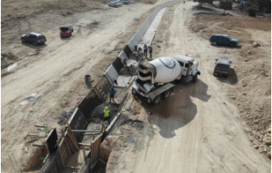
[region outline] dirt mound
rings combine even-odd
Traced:
[[[154,4],[158,1],[156,0],[141,0],[141,2],[149,4]]]
[[[15,56],[13,53],[9,52],[7,53],[1,53],[1,69],[5,68],[12,64],[12,63],[18,59],[18,56]]]
[[[93,1],[95,0],[87,1],[80,0],[76,1],[69,1],[69,4],[65,1],[61,0],[57,1],[47,1],[41,0],[43,1],[27,1],[27,3],[23,5],[24,4],[18,3],[10,3],[10,1],[8,1],[2,2],[2,6],[4,7],[1,13],[2,18],[2,22],[7,21],[11,19],[15,19],[24,18],[31,15],[36,15],[36,14],[50,11],[55,10],[59,10],[60,13],[65,16],[68,15],[72,14],[75,12],[79,12],[88,11],[94,9],[99,9],[103,8],[102,1]]]
[[[271,133],[266,133],[266,129],[270,129],[271,119],[271,66],[270,51],[266,51],[271,47],[269,38],[263,39],[266,37],[264,31],[271,31],[271,21],[266,19],[260,19],[248,17],[236,17],[204,14],[206,15],[199,15],[192,19],[191,28],[194,31],[203,35],[210,36],[215,33],[227,34],[234,38],[239,38],[239,43],[243,46],[236,52],[232,51],[231,55],[234,61],[231,66],[235,69],[236,75],[235,82],[231,82],[232,77],[228,77],[228,83],[232,85],[228,89],[232,102],[238,107],[241,119],[249,126],[247,132],[253,147],[266,155],[268,155],[271,148],[270,144],[267,139]]]
[[[6,58],[10,60],[16,60],[18,57],[13,54],[14,53],[9,52],[7,53],[1,53],[1,59]]]
[[[65,119],[69,120],[75,110],[75,108],[74,108],[69,111],[68,112],[64,110],[59,118],[58,124],[62,126],[66,124]]]
[[[121,69],[119,73],[119,75],[127,75],[132,76],[133,75],[137,75],[137,67],[125,67]]]
[[[109,107],[108,108],[110,111],[111,118],[110,121],[112,121],[115,116],[118,112],[118,110],[117,105],[112,104],[108,103],[103,103],[105,104],[102,104],[96,107],[93,111],[89,119],[86,119],[90,122],[101,123],[103,120],[104,115],[104,111],[105,107]]]

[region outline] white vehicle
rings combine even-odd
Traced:
[[[198,62],[194,61],[193,57],[189,57],[184,55],[177,55],[173,57],[162,57],[154,60],[145,65],[141,64],[139,66],[138,72],[138,76],[136,82],[132,88],[132,95],[140,95],[146,98],[149,104],[153,103],[156,104],[160,102],[161,98],[168,98],[173,90],[174,86],[171,82],[176,81],[180,81],[183,83],[193,82],[194,84],[197,80],[197,75],[200,75],[201,73],[198,69]]]
[[[108,4],[110,7],[117,7],[117,9],[120,5],[121,7],[121,4],[116,2],[112,2]]]
[[[121,2],[123,4],[128,4],[128,1],[126,0],[119,0],[119,2]]]
[[[117,4],[118,7],[119,5],[121,8],[122,3],[119,1],[115,1],[113,2]]]

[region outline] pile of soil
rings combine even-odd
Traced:
[[[75,110],[75,108],[74,108],[69,111],[68,112],[64,110],[59,118],[58,124],[62,126],[64,126],[66,124],[65,119],[69,120]]]
[[[130,76],[137,75],[137,67],[125,67],[121,69],[119,73],[119,75],[126,75]]]
[[[110,111],[110,116],[111,116],[110,120],[111,122],[116,115],[117,115],[118,111],[117,105],[109,103],[104,103],[100,105],[95,108],[92,113],[89,119],[87,119],[88,121],[89,122],[102,123],[104,115],[104,111],[105,107],[109,107],[108,108]]]
[[[12,53],[10,52],[7,53],[1,53],[1,69],[5,68],[12,64],[12,63],[18,59],[19,58]]]
[[[16,60],[17,59],[17,55],[16,57],[13,53],[9,52],[7,53],[1,53],[1,59],[6,58],[10,60]]]
[[[247,17],[235,17],[227,16],[223,17],[219,15],[199,15],[192,19],[191,28],[193,31],[201,35],[211,36],[214,33],[226,33],[234,38],[238,38],[239,42],[242,46],[238,51],[230,53],[235,61],[232,65],[236,73],[236,77],[235,82],[231,81],[232,77],[228,79],[228,84],[232,84],[227,91],[232,95],[230,98],[233,104],[237,106],[241,119],[247,124],[248,128],[246,131],[249,138],[254,148],[268,157],[271,158],[271,87],[271,62],[269,49],[271,46],[265,38],[265,32],[271,32],[271,21],[267,19],[262,19]],[[257,36],[256,32],[263,33]]]

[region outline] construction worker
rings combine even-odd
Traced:
[[[139,60],[139,56],[138,52],[135,53],[136,59],[137,63]]]
[[[105,106],[104,111],[104,115],[103,122],[106,121],[108,121],[109,125],[110,123],[110,111],[107,106],[106,108]]]
[[[148,57],[147,56],[147,50],[148,48],[146,44],[144,46],[144,56]]]
[[[152,53],[153,49],[151,45],[149,47],[150,58],[152,59]]]
[[[115,101],[114,100],[114,96],[116,92],[116,90],[114,90],[114,86],[111,86],[110,91],[109,89],[110,97],[110,102],[111,104],[111,99],[112,99],[114,103]]]
[[[125,59],[127,58],[123,59],[123,63],[124,67],[127,67],[127,59]]]

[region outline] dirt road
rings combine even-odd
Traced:
[[[90,11],[90,12],[79,13],[64,17],[53,11],[17,20],[12,23],[2,26],[2,51],[11,52],[23,57],[23,60],[19,61],[18,66],[15,72],[2,78],[2,90],[1,105],[2,113],[1,122],[2,162],[5,166],[7,155],[13,153],[15,157],[23,164],[27,164],[28,158],[32,155],[24,153],[25,143],[23,138],[27,132],[36,132],[35,124],[49,124],[50,128],[55,127],[60,128],[57,122],[63,110],[68,110],[76,106],[84,98],[88,91],[84,83],[84,75],[91,74],[94,83],[103,73],[116,57],[120,51],[138,29],[152,11],[152,8],[164,2],[160,1],[154,5],[146,4],[144,5],[140,3],[125,5],[120,8],[109,8],[106,4],[104,9]],[[41,32],[48,38],[46,44],[36,47],[30,44],[26,44],[22,45],[19,39],[22,34],[27,33],[32,31]],[[58,26],[68,24],[74,25],[74,31],[72,38],[60,39]],[[17,104],[32,93],[42,94],[37,104],[29,103],[25,105],[13,108]],[[28,144],[28,149],[31,154],[34,149]]]
[[[224,54],[225,47],[212,47],[206,39],[195,34],[189,28],[190,19],[193,15],[192,8],[196,4],[192,2],[186,2],[167,9],[161,23],[160,29],[156,33],[156,39],[160,41],[154,45],[154,57],[173,56],[176,54],[187,54],[193,57],[200,62],[200,66],[201,74],[196,84],[181,85],[177,85],[175,90],[167,100],[161,101],[158,105],[151,107],[144,104],[140,105],[135,101],[132,106],[138,105],[137,115],[130,115],[135,119],[144,119],[150,128],[151,124],[152,133],[147,127],[143,129],[142,136],[138,142],[142,147],[135,152],[123,153],[120,157],[115,150],[110,158],[117,160],[118,166],[108,165],[107,170],[121,172],[195,172],[242,172],[246,173],[251,172],[271,172],[271,167],[270,160],[266,158],[253,148],[245,132],[246,126],[241,120],[238,110],[229,99],[230,90],[232,86],[229,82],[223,82],[219,80],[212,75],[214,60],[222,56],[232,58],[234,54],[238,58],[239,54],[237,49],[228,49],[228,53]],[[148,133],[152,135],[146,135]]]

